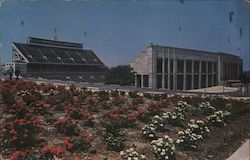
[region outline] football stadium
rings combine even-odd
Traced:
[[[29,77],[36,78],[65,80],[70,81],[85,82],[98,83],[103,82],[105,78],[103,73],[106,67],[103,63],[92,50],[88,50],[84,49],[82,43],[75,43],[44,39],[39,38],[29,37],[27,44],[15,42],[12,43],[12,56],[13,60],[14,68],[20,68],[22,77],[28,78]]]

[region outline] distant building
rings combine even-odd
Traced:
[[[88,82],[104,82],[104,71],[106,67],[100,59],[96,55],[92,50],[88,50],[84,49],[82,44],[78,43],[65,42],[38,38],[34,38],[30,37],[27,44],[19,43],[16,42],[12,43],[13,62],[15,63],[15,67],[20,68],[22,77],[27,77],[53,79],[66,80]]]
[[[152,45],[147,48],[148,49],[137,56],[130,64],[134,71],[136,76],[136,86],[139,87],[159,88],[171,90],[186,90],[203,88],[208,87],[215,86],[222,83],[227,80],[238,80],[242,72],[242,60],[238,56],[222,53],[214,53],[210,52],[179,48],[162,46],[156,45]]]

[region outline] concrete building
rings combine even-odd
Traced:
[[[155,45],[152,44],[143,52],[136,57],[130,64],[134,71],[136,78],[135,86],[140,87],[159,88],[171,90],[187,90],[203,88],[214,86],[221,84],[226,80],[238,80],[242,72],[242,60],[238,56],[222,53],[215,53],[203,51],[171,47]]]

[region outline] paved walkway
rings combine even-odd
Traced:
[[[216,86],[212,87],[206,88],[191,90],[188,91],[193,92],[197,92],[212,93],[226,93],[235,92],[239,91],[239,88],[235,87],[229,87],[219,86]]]
[[[225,160],[250,160],[250,140],[248,139],[236,152],[227,159]]]

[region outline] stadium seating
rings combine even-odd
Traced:
[[[72,81],[91,82],[97,83],[104,82],[104,74],[105,66],[92,50],[84,50],[81,44],[77,43],[65,42],[49,40],[37,38],[31,38],[27,44],[13,42],[13,46],[14,54],[21,54],[15,57],[20,57],[20,55],[28,60],[27,65],[27,73],[23,74],[24,77],[28,77],[50,79],[55,79]]]

